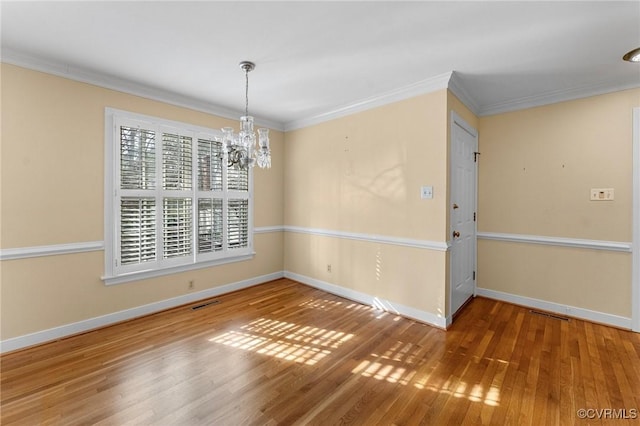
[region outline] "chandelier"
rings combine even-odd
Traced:
[[[243,170],[253,167],[257,164],[261,168],[271,168],[271,155],[269,145],[269,129],[265,128],[261,128],[257,129],[257,137],[258,145],[256,148],[256,135],[253,128],[253,117],[248,114],[248,90],[249,84],[248,73],[255,69],[255,64],[248,61],[244,61],[239,64],[241,68],[245,73],[245,114],[240,119],[240,130],[238,134],[234,134],[234,129],[230,127],[225,127],[221,129],[223,133],[223,143],[227,160],[228,166]]]

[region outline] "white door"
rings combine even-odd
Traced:
[[[471,127],[456,114],[452,112],[451,129],[451,154],[450,219],[451,227],[450,231],[451,251],[450,315],[453,316],[475,293],[476,238],[476,206],[477,178],[476,167],[478,139],[476,130]]]

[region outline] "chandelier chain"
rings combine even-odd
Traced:
[[[249,71],[246,67],[245,69],[245,116],[248,116],[248,88],[249,84],[248,75]]]

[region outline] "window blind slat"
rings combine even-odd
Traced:
[[[121,214],[120,235],[120,260],[122,265],[126,265],[146,262],[155,260],[156,256],[156,216],[155,199],[151,198],[122,198],[120,210]]]
[[[155,145],[155,131],[122,126],[120,128],[120,175],[121,179],[120,184],[120,189],[154,189],[156,180]]]
[[[249,191],[249,174],[248,170],[239,170],[233,167],[227,167],[227,186],[228,190],[235,191]]]
[[[163,242],[164,250],[163,257],[166,259],[170,258],[190,255],[192,252],[191,246],[192,236],[192,215],[191,210],[192,202],[191,198],[164,198],[163,203]]]
[[[248,199],[228,199],[228,209],[227,213],[228,219],[227,229],[228,239],[227,241],[229,248],[241,248],[248,247],[248,224],[249,220],[248,209]]]
[[[204,199],[202,198],[198,200],[198,253],[205,253],[221,251],[223,247],[223,199]]]
[[[222,181],[223,177],[222,172],[222,143],[217,141],[204,139],[198,139],[198,189],[202,191],[223,191]]]
[[[192,190],[192,139],[189,137],[166,133],[162,133],[163,147],[163,188],[169,190]]]

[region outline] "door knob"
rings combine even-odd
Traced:
[[[456,238],[460,237],[460,232],[458,231],[453,231],[453,237]]]
[[[454,203],[453,205],[453,209],[457,209],[460,207],[458,205]]]

